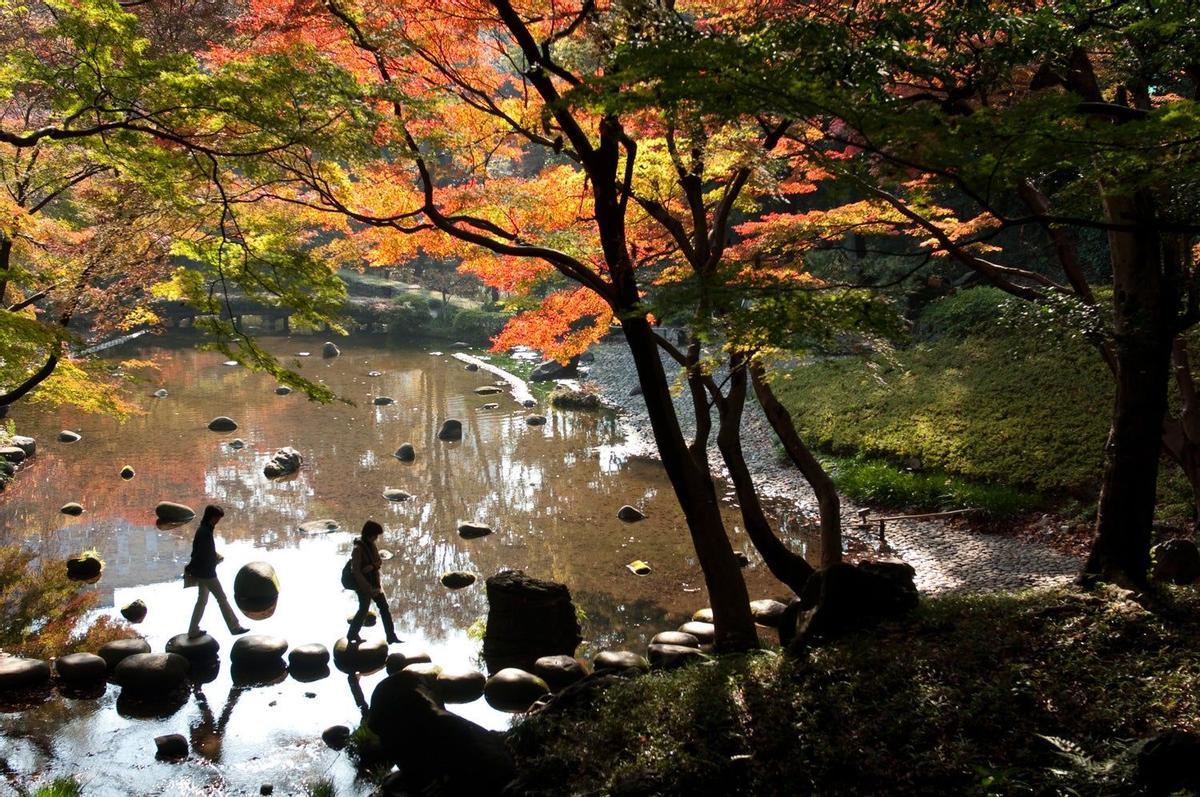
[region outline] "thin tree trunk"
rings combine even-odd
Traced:
[[[761,364],[753,363],[749,367],[756,396],[767,418],[789,457],[812,488],[817,499],[820,518],[821,540],[821,568],[827,568],[842,561],[842,543],[840,497],[831,478],[801,439],[789,412],[773,393]]]

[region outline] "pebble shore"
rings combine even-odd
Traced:
[[[915,567],[917,588],[926,593],[1005,590],[1064,585],[1072,580],[1081,566],[1080,560],[1041,544],[1017,538],[971,532],[937,520],[889,521],[885,537],[893,555]],[[815,521],[817,510],[814,495],[801,474],[778,458],[779,446],[771,428],[751,394],[743,422],[743,442],[747,461],[762,497]],[[590,350],[595,358],[586,377],[609,405],[619,409],[626,440],[625,449],[630,456],[658,458],[642,397],[630,394],[637,386],[637,376],[629,354],[622,341],[597,345]],[[850,540],[874,544],[874,534],[858,526],[858,507],[843,500],[843,534]],[[678,391],[674,403],[686,436],[691,436],[695,427],[694,412],[685,391]],[[726,476],[713,436],[710,446],[710,461],[722,479]],[[670,379],[682,373],[678,366],[664,355],[664,366]]]

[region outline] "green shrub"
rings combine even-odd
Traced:
[[[990,517],[1008,516],[1032,510],[1044,502],[1041,498],[1005,485],[976,483],[941,472],[914,472],[881,460],[858,457],[851,459],[827,459],[825,464],[840,492],[857,502],[874,506],[923,512],[973,508]]]
[[[83,793],[83,787],[80,781],[74,776],[66,776],[53,779],[50,783],[39,786],[31,793],[30,797],[80,797]]]
[[[968,288],[929,303],[920,314],[914,332],[919,339],[933,339],[945,337],[961,339],[990,327],[994,328],[1009,310],[1011,303],[1018,300],[1000,289],[989,286]]]
[[[427,335],[434,322],[425,300],[421,297],[409,294],[405,294],[393,299],[393,307],[389,310],[384,319],[388,326],[390,332],[408,336],[418,336]]]
[[[508,313],[471,309],[462,309],[455,314],[450,326],[450,330],[454,338],[477,344],[485,344],[500,333],[510,317]]]

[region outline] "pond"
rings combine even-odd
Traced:
[[[505,568],[565,583],[583,616],[584,654],[611,647],[643,651],[651,635],[678,625],[708,601],[680,511],[660,464],[624,456],[618,421],[611,415],[538,407],[548,423],[530,427],[526,410],[505,393],[478,396],[474,391],[496,378],[441,353],[366,337],[339,343],[342,356],[323,360],[319,338],[264,338],[264,347],[353,403],[318,405],[298,393],[277,396],[272,378],[231,365],[187,339],[113,349],[107,356],[155,360],[158,367],[132,389],[143,412],[123,421],[66,410],[17,409],[12,415],[21,433],[37,437],[39,452],[0,499],[0,543],[20,542],[48,557],[62,558],[95,547],[108,564],[96,589],[102,612],[118,617],[118,608],[138,597],[150,608],[137,630],[159,652],[170,637],[185,631],[195,595],[180,582],[196,522],[169,530],[156,527],[153,507],[162,500],[223,506],[227,514],[217,529],[221,581],[231,595],[233,576],[246,562],[268,561],[278,573],[282,595],[270,618],[245,621],[253,633],[276,634],[294,645],[318,642],[333,648],[357,602],[339,583],[340,570],[362,521],[373,518],[385,526],[383,580],[401,638],[446,668],[480,667],[480,642],[467,631],[487,613],[483,579]],[[34,708],[0,713],[0,760],[10,783],[26,784],[51,775],[78,774],[91,795],[253,793],[269,782],[277,794],[300,793],[316,778],[332,778],[342,796],[366,793],[345,753],[330,751],[319,738],[329,725],[359,723],[352,681],[337,673],[315,683],[286,680],[252,689],[233,686],[225,666],[172,714],[145,718],[123,710],[111,685],[100,699],[71,699],[55,694]],[[728,510],[736,547],[752,555],[746,575],[752,598],[781,597],[784,591],[756,558],[732,508]],[[305,458],[297,476],[277,482],[264,477],[263,468],[276,448],[294,446]],[[192,756],[177,765],[154,760],[154,736],[180,732],[191,739]],[[511,719],[480,701],[448,708],[489,728],[506,728]],[[438,578],[450,569],[480,573],[477,584],[452,592]],[[232,641],[211,601],[203,624],[227,652]],[[470,519],[489,524],[496,533],[479,539],[461,540],[456,526]],[[347,531],[312,535],[299,530],[302,521],[334,519]],[[446,418],[463,420],[462,441],[443,443],[435,435]],[[210,432],[206,424],[218,414],[232,417],[240,427],[233,433]],[[623,503],[644,509],[646,520],[628,525],[615,516]],[[403,464],[392,454],[405,441],[415,445],[416,461]],[[389,487],[411,493],[414,500],[393,503],[382,496]],[[56,441],[59,429],[76,429],[83,439],[70,445]],[[74,500],[86,509],[78,518],[62,515],[58,508]],[[624,566],[639,558],[654,570],[638,577]],[[360,679],[367,698],[383,671]],[[379,625],[363,630],[366,639],[383,638]],[[137,474],[126,482],[118,474],[126,464]],[[394,404],[375,406],[375,396],[394,397]]]

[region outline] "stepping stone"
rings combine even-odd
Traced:
[[[515,713],[527,711],[536,701],[550,692],[548,684],[541,678],[531,673],[515,668],[504,668],[487,679],[484,691],[484,696],[488,704],[497,710]]]
[[[648,649],[650,663],[653,669],[675,669],[693,663],[711,659],[696,648],[678,645],[664,644],[651,644]]]
[[[444,670],[440,665],[429,662],[421,662],[407,665],[402,671],[419,679],[432,689],[436,689],[437,680]]]
[[[618,510],[617,517],[622,521],[631,523],[645,519],[646,515],[641,511],[630,505],[625,505]]]
[[[399,651],[389,653],[386,659],[386,668],[389,675],[400,671],[411,665],[431,662],[430,654],[425,650],[410,646],[402,646]]]
[[[501,406],[497,403],[486,403],[481,406],[481,409],[488,410],[492,410],[497,409]]]
[[[307,351],[302,351],[297,353],[298,358],[299,357],[306,357],[311,356],[311,353]]]
[[[9,444],[22,449],[25,453],[27,457],[32,457],[36,452],[36,440],[32,437],[17,435],[13,435],[9,440]]]
[[[377,406],[385,406],[394,404],[396,402],[393,398],[386,396],[378,396],[373,399],[373,404]]]
[[[675,631],[668,631],[657,634],[651,641],[650,645],[670,645],[695,648],[700,649],[700,642],[698,638],[691,634]]]
[[[456,441],[461,440],[463,431],[462,422],[456,419],[448,419],[443,424],[437,435],[438,439],[445,441]]]
[[[459,525],[458,530],[459,535],[464,539],[477,539],[489,535],[493,533],[493,529],[486,525],[473,522],[467,522]]]
[[[381,371],[373,370],[368,372],[367,376],[373,378],[382,376],[383,374]]]
[[[235,367],[241,364],[235,360],[227,360],[222,363],[223,366],[230,367]]]
[[[109,672],[113,671],[122,660],[134,654],[149,653],[151,648],[147,640],[137,637],[132,638],[115,640],[106,643],[96,653],[106,661]]]
[[[187,659],[175,653],[136,653],[121,660],[112,671],[112,681],[131,693],[151,697],[160,697],[182,687],[187,683],[190,665]]]
[[[133,479],[136,474],[134,469],[131,466],[127,465],[121,469],[119,476],[124,480],[129,480]]]
[[[389,488],[384,490],[382,494],[387,500],[395,502],[402,502],[411,500],[414,496],[402,490],[393,488]]]
[[[782,602],[772,599],[752,600],[750,606],[755,622],[761,625],[773,628],[778,628],[782,615],[786,610],[787,606]]]
[[[51,671],[49,664],[44,660],[11,656],[2,656],[0,660],[0,694],[5,694],[17,691],[42,687],[49,683]]]
[[[0,459],[13,464],[19,464],[27,458],[26,452],[19,446],[0,446]]]
[[[493,395],[501,392],[500,388],[492,385],[478,387],[473,392],[478,395]]]
[[[545,425],[547,421],[546,417],[541,415],[531,415],[526,417],[526,423],[530,426],[538,426]]]
[[[276,387],[274,391],[276,395],[285,396],[290,394],[294,391],[288,386],[281,385]]]
[[[170,638],[164,647],[166,652],[180,655],[192,662],[203,662],[215,660],[219,655],[220,646],[216,639],[206,633],[190,640],[187,633],[183,633]]]
[[[326,341],[322,348],[322,357],[327,358],[333,358],[340,355],[340,350],[334,343]]]
[[[464,588],[471,585],[477,580],[476,574],[465,571],[453,571],[445,573],[441,577],[441,583],[447,588],[456,590]]]
[[[320,519],[308,521],[299,524],[298,529],[305,534],[320,534],[336,532],[341,530],[341,526],[337,521],[330,519]]]
[[[588,675],[589,669],[585,663],[573,657],[565,655],[552,655],[538,658],[533,664],[533,673],[544,680],[552,691],[556,692],[580,680]]]
[[[187,738],[180,734],[168,734],[155,737],[156,758],[160,760],[175,760],[186,758],[190,752]]]
[[[650,668],[649,663],[645,657],[629,651],[602,651],[593,658],[592,664],[595,671],[619,671],[637,670],[646,673]]]
[[[57,658],[54,663],[54,670],[61,681],[69,685],[78,686],[96,685],[106,679],[108,670],[106,661],[96,654],[82,652],[64,655]]]
[[[71,430],[61,430],[58,436],[58,441],[65,443],[72,443],[77,442],[81,439],[81,435]]]
[[[358,672],[373,672],[385,666],[388,655],[388,645],[381,641],[364,641],[360,643],[350,643],[346,638],[341,638],[335,644],[333,650],[333,659],[336,667],[343,672],[349,673]]]
[[[396,458],[403,462],[411,462],[415,460],[415,447],[410,443],[404,443],[399,447],[395,453]]]
[[[226,416],[218,416],[210,421],[208,425],[208,430],[219,432],[229,432],[234,431],[238,428],[238,424],[233,420]]]
[[[73,581],[91,582],[99,579],[104,567],[104,561],[93,555],[81,555],[83,556],[69,558],[66,562],[66,569],[68,578]]]
[[[714,616],[712,608],[702,608],[693,613],[692,620],[697,622],[712,623],[714,622]]]
[[[152,393],[153,397],[158,398],[165,398],[168,396],[168,392],[165,388],[161,388]]]
[[[469,363],[465,365],[465,370],[471,372],[475,372],[479,370],[479,366],[474,363]]]
[[[483,694],[487,679],[483,673],[475,670],[463,670],[459,671],[443,671],[437,674],[435,687],[436,693],[444,703],[470,703],[480,698]]]
[[[367,628],[374,627],[377,623],[377,617],[373,610],[368,610],[362,622],[362,627]],[[346,622],[348,623],[352,622],[355,615],[352,614],[346,618]]]
[[[245,441],[240,438],[236,438],[228,443],[229,447],[234,450],[240,450],[245,449],[246,445]]]
[[[148,612],[147,606],[143,600],[139,598],[132,601],[123,606],[120,611],[123,617],[128,621],[132,623],[139,623],[144,620]]]
[[[71,502],[61,506],[60,513],[72,516],[76,516],[80,515],[84,512],[84,508],[79,503]]]
[[[694,621],[690,621],[680,626],[677,630],[682,633],[689,634],[697,638],[702,645],[713,644],[715,640],[715,624]]]
[[[348,745],[351,733],[350,728],[344,725],[335,725],[325,729],[322,733],[322,741],[331,749],[338,751],[342,750]]]
[[[307,671],[319,670],[328,666],[330,659],[330,653],[324,645],[317,643],[311,643],[293,648],[288,655],[289,666],[294,670]]]
[[[230,651],[231,664],[246,668],[269,667],[281,662],[282,658],[288,647],[287,641],[279,637],[268,635],[253,634],[239,637],[234,643]]]

